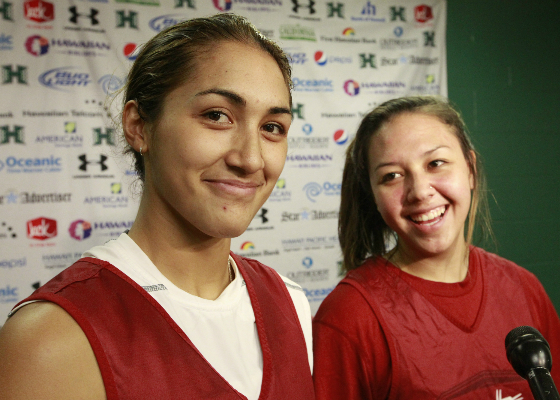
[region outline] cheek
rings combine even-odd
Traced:
[[[400,213],[402,201],[402,188],[398,186],[393,186],[395,187],[373,190],[374,199],[378,210],[385,221],[395,218]]]

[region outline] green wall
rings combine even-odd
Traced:
[[[496,252],[535,273],[543,283],[558,312],[560,309],[560,0],[542,0],[524,1],[508,0],[448,0],[448,25],[447,36],[449,97],[461,110],[486,169],[489,189],[496,202],[490,197],[493,226],[497,241]]]

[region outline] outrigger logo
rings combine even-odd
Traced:
[[[212,0],[215,7],[217,9],[221,11],[229,11],[232,7],[232,0]]]

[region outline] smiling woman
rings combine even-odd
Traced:
[[[0,384],[7,399],[51,398],[62,399],[146,399],[150,398],[237,399],[312,399],[311,315],[308,302],[300,287],[262,264],[230,253],[230,238],[241,235],[270,194],[284,166],[287,150],[287,135],[291,122],[291,71],[285,55],[277,45],[262,36],[247,20],[231,14],[185,21],[160,33],[144,45],[129,74],[122,114],[124,135],[144,189],[134,225],[117,239],[86,251],[84,257],[15,307],[0,333]]]
[[[347,275],[322,303],[314,319],[314,379],[317,399],[363,400],[368,399],[505,399],[532,398],[527,382],[515,373],[505,357],[504,340],[509,331],[521,325],[535,326],[549,342],[555,358],[560,358],[560,321],[542,286],[535,276],[513,263],[472,245],[473,232],[479,218],[483,228],[489,228],[489,220],[485,211],[483,172],[460,115],[443,99],[432,97],[407,97],[387,101],[366,115],[347,154],[342,183],[339,234]],[[559,381],[560,374],[557,369],[553,373]]]

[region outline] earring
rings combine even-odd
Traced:
[[[139,150],[140,156],[143,156],[142,151],[142,145]]]

